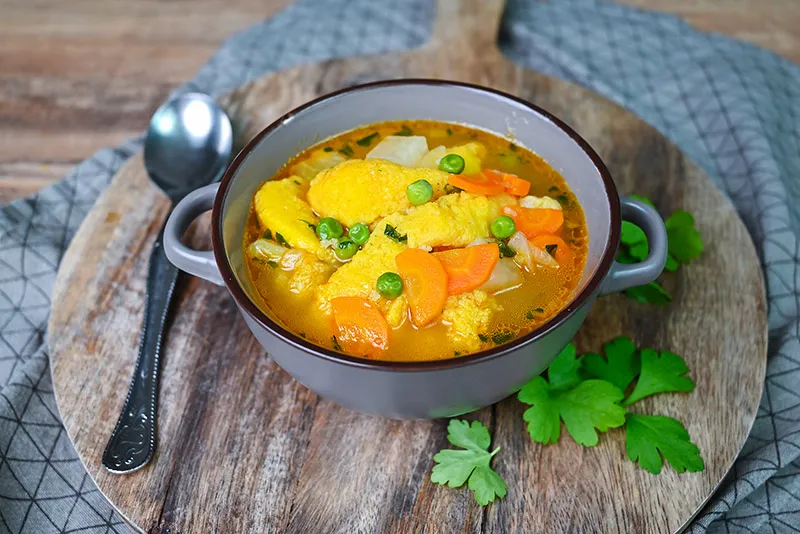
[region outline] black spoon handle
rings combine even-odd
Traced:
[[[146,303],[141,340],[135,370],[121,414],[104,452],[102,462],[105,468],[112,473],[124,474],[138,470],[149,462],[155,450],[156,436],[156,418],[159,359],[162,348],[162,340],[167,314],[178,276],[178,269],[169,262],[163,251],[163,226],[151,252],[147,282]]]

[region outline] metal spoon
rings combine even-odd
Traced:
[[[156,111],[149,125],[144,144],[144,164],[151,180],[166,193],[174,205],[190,192],[219,179],[228,163],[232,148],[232,128],[228,116],[209,96],[197,93],[189,93],[170,100]],[[163,226],[151,252],[147,284],[147,295],[142,335],[135,370],[121,414],[104,452],[102,462],[109,472],[121,474],[136,471],[149,462],[155,450],[158,365],[165,322],[179,271],[168,261],[163,250]]]

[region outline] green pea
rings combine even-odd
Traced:
[[[344,230],[340,222],[333,218],[329,217],[325,217],[320,219],[317,225],[316,231],[318,236],[323,240],[338,238],[344,234]]]
[[[459,174],[465,169],[465,162],[462,156],[455,154],[449,154],[443,157],[442,157],[439,163],[439,170],[453,174]]]
[[[367,225],[363,223],[357,223],[348,229],[348,233],[349,237],[358,245],[362,245],[366,243],[370,235],[370,231]]]
[[[505,239],[514,235],[516,231],[516,227],[512,218],[505,215],[496,217],[491,223],[490,228],[492,234],[499,239]]]
[[[420,205],[429,201],[433,195],[433,186],[426,180],[422,179],[414,182],[407,187],[406,194],[409,201],[414,205]]]
[[[401,277],[397,274],[393,272],[386,272],[379,276],[376,285],[376,289],[380,295],[388,299],[393,299],[399,297],[403,290],[403,283]]]
[[[335,253],[338,258],[343,260],[351,258],[359,251],[359,246],[350,239],[341,239],[338,243],[335,249]]]

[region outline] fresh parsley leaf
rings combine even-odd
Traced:
[[[502,258],[512,258],[516,255],[516,251],[503,241],[498,239],[497,243],[499,248],[500,256]]]
[[[622,406],[628,406],[648,396],[665,392],[690,392],[694,390],[695,384],[691,378],[685,375],[689,370],[683,358],[673,353],[666,351],[659,353],[652,349],[641,349],[641,372],[635,388],[624,402]]]
[[[443,449],[432,458],[436,464],[432,469],[431,482],[455,488],[462,486],[467,480],[469,489],[473,491],[476,501],[484,506],[498,498],[503,498],[507,492],[507,484],[490,466],[491,460],[501,447],[488,451],[491,441],[488,429],[478,421],[469,422],[461,420],[451,420],[448,425],[448,442],[464,450],[450,449]]]
[[[637,348],[630,338],[621,336],[603,345],[603,350],[605,354],[605,358],[598,354],[588,353],[582,356],[581,361],[583,373],[590,377],[608,381],[624,392],[640,372],[640,362],[637,352]]]
[[[704,248],[704,242],[699,232],[694,226],[695,223],[694,218],[691,214],[683,210],[679,210],[671,215],[665,222],[667,232],[669,253],[679,264],[689,264],[692,260],[697,258]]]
[[[491,337],[492,341],[497,345],[500,345],[506,342],[511,340],[515,337],[515,333],[510,331],[499,331],[493,333]]]
[[[625,290],[625,295],[632,299],[644,304],[665,305],[672,301],[672,296],[657,282],[652,282],[642,286],[638,286]]]
[[[576,348],[574,343],[569,343],[556,357],[549,366],[548,371],[548,378],[550,389],[555,390],[564,389],[573,386],[578,383],[581,379],[578,372],[582,363],[577,359],[576,352]]]
[[[669,272],[676,272],[680,265],[676,259],[670,254],[668,254],[667,259],[665,265],[665,270]]]
[[[599,440],[596,429],[604,432],[611,428],[622,426],[625,422],[625,410],[618,403],[623,397],[623,393],[611,383],[601,380],[592,379],[581,382],[576,387],[562,392],[552,391],[547,381],[540,375],[524,386],[517,396],[520,401],[531,406],[523,413],[523,418],[528,424],[528,432],[533,440],[540,443],[557,443],[560,436],[560,420],[563,420],[568,432],[578,444],[589,447],[595,446]]]
[[[339,150],[340,153],[347,157],[352,157],[354,154],[353,150],[348,143],[343,148]]]
[[[275,234],[276,240],[279,244],[286,247],[290,247],[289,243],[286,240],[281,234],[276,232]]]
[[[629,414],[627,418],[626,431],[626,452],[631,461],[639,463],[640,467],[654,474],[659,474],[663,466],[662,456],[673,468],[676,472],[681,473],[686,471],[695,472],[704,470],[704,463],[697,446],[690,441],[690,437],[684,426],[678,421],[672,418],[658,415],[639,415]]]
[[[398,232],[396,228],[389,224],[385,224],[384,235],[395,241],[399,243],[407,241],[407,235],[402,235]]]
[[[379,135],[378,132],[375,132],[362,138],[356,141],[356,144],[363,147],[368,147],[377,136]]]
[[[407,125],[403,125],[400,131],[394,133],[393,135],[396,136],[410,136],[414,133],[413,132]]]
[[[645,233],[640,227],[633,223],[628,221],[622,221],[621,230],[621,242],[626,245],[635,245],[642,242],[646,242],[647,240]]]

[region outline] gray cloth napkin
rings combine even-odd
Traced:
[[[768,284],[770,333],[769,362],[764,395],[752,433],[730,476],[690,528],[690,532],[800,532],[800,281],[799,220],[800,180],[800,68],[772,53],[722,37],[695,31],[676,18],[593,0],[552,0],[548,2],[509,1],[501,33],[501,47],[508,56],[527,67],[586,86],[627,107],[659,129],[705,169],[733,201],[757,245]],[[65,179],[38,193],[0,208],[0,503],[0,532],[129,532],[126,526],[94,485],[78,459],[61,424],[55,405],[44,338],[53,281],[60,259],[84,216],[120,166],[140,147],[136,139],[117,148],[101,150],[75,168]],[[299,64],[332,58],[405,49],[420,45],[428,37],[434,8],[425,0],[377,2],[370,0],[301,0],[272,18],[229,39],[192,81],[179,90],[200,90],[217,96],[263,74]]]

